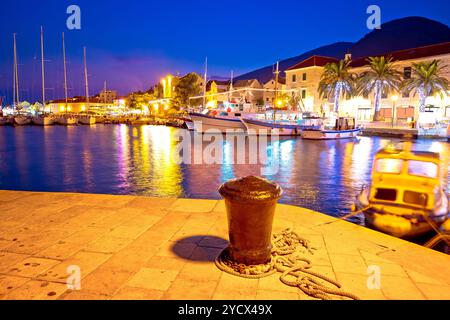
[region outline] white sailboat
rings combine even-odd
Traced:
[[[90,110],[89,109],[89,95],[88,78],[88,74],[86,56],[86,47],[83,48],[84,52],[84,73],[85,81],[86,107],[86,111]],[[87,114],[78,117],[80,124],[88,125],[92,125],[96,123],[96,118]],[[106,91],[106,81],[104,87],[105,93]]]
[[[18,69],[17,52],[16,39],[16,35],[14,32],[13,37],[14,56],[13,79],[13,86],[14,84],[13,90],[14,92],[13,101],[14,108],[17,112],[17,109],[20,103],[19,92],[19,86]],[[26,115],[20,114],[18,114],[14,116],[13,123],[14,125],[18,125],[20,126],[29,124],[31,121]]]
[[[46,114],[45,90],[45,76],[44,57],[43,28],[41,25],[41,63],[42,85],[42,96],[43,114],[33,117],[32,120],[33,124],[42,126],[51,125],[55,122],[54,121],[52,117]]]
[[[67,110],[68,97],[67,84],[67,76],[66,59],[65,46],[65,42],[64,31],[62,34],[62,46],[63,54],[64,76],[64,81],[65,103],[65,108],[63,109]],[[64,125],[74,125],[78,124],[78,119],[75,117],[69,114],[64,114],[56,118],[56,122],[59,124]]]

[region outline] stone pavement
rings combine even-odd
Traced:
[[[59,193],[0,191],[0,299],[270,299],[312,299],[295,288],[286,286],[279,281],[279,274],[257,280],[250,280],[223,273],[215,267],[213,260],[227,244],[227,220],[223,201]],[[313,269],[339,281],[345,290],[356,294],[365,299],[450,299],[450,256],[356,225],[305,209],[287,205],[278,205],[274,225],[275,232],[290,226],[317,248],[315,254],[307,256],[313,261]],[[67,290],[68,266],[79,266],[81,273],[81,290]],[[369,290],[367,286],[368,266],[379,266],[381,273],[381,288]]]

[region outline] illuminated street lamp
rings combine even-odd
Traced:
[[[398,99],[398,95],[393,95],[391,98],[393,104],[392,109],[392,115],[391,124],[393,128],[394,126],[395,120],[396,106],[396,102]]]

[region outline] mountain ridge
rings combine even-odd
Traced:
[[[376,29],[366,34],[359,40],[355,42],[349,42],[341,41],[319,47],[308,51],[296,56],[279,61],[281,76],[286,69],[314,55],[322,55],[342,59],[346,53],[351,53],[353,57],[358,58],[373,55],[382,55],[390,52],[446,42],[450,42],[450,28],[446,25],[440,22],[423,17],[413,16],[392,20],[382,24],[380,29]],[[253,79],[255,78],[264,83],[273,78],[273,71],[274,65],[263,67],[246,73],[236,77],[236,80]]]

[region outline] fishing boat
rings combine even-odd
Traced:
[[[301,126],[297,122],[291,121],[276,122],[271,120],[263,120],[247,118],[241,118],[244,124],[249,135],[271,135],[273,134],[283,136],[293,136],[301,134]]]
[[[274,114],[271,113],[267,114],[256,114],[250,117],[243,117],[242,119],[247,129],[247,133],[250,135],[270,135],[274,134],[282,136],[292,136],[301,135],[302,130],[309,129],[320,129],[320,118],[309,116],[311,115],[297,112],[282,110],[284,111],[279,111]]]
[[[375,156],[372,172],[371,184],[364,187],[357,198],[353,209],[364,213],[366,225],[394,236],[404,238],[413,238],[427,233],[438,227],[448,219],[449,213],[449,200],[441,185],[440,178],[440,161],[439,154],[430,152],[412,151],[407,148],[401,148],[389,147],[378,152]]]
[[[347,139],[354,138],[360,133],[361,129],[355,126],[355,118],[340,117],[324,123],[318,128],[306,128],[303,130],[301,135],[303,139],[318,140]]]
[[[243,133],[247,130],[244,124],[241,120],[242,114],[241,112],[210,110],[205,111],[207,112],[201,113],[194,113],[196,112],[189,113],[194,125],[194,130],[199,133],[215,132],[219,131],[225,134],[229,130],[236,132],[241,132]]]
[[[192,120],[189,116],[181,116],[177,118],[184,124],[184,125],[189,131],[193,131],[194,129],[194,124]]]

